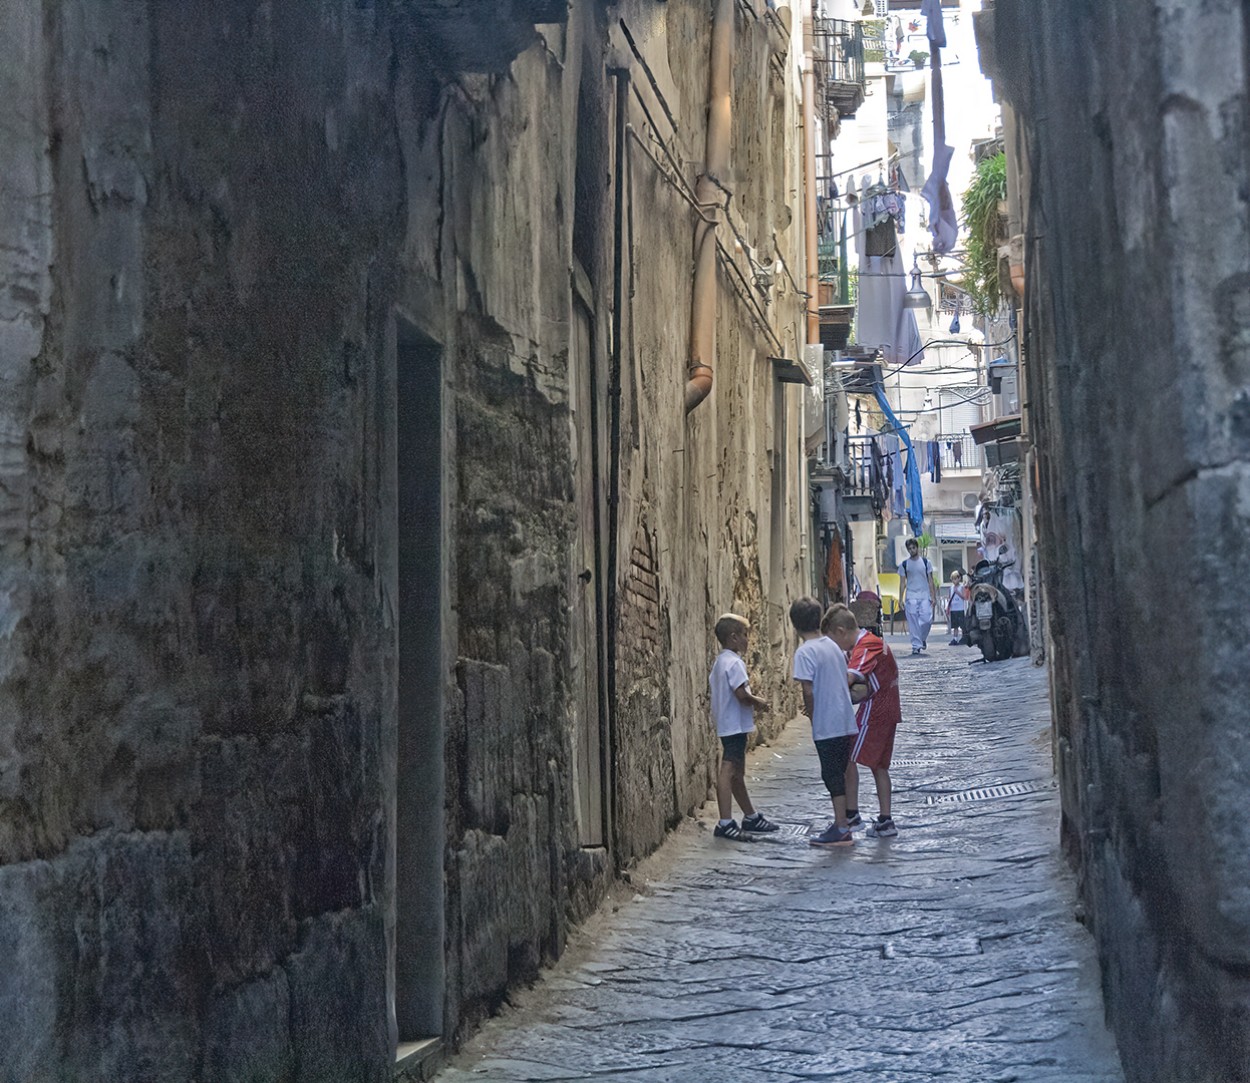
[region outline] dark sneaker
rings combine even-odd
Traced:
[[[779,825],[768,820],[762,813],[757,812],[752,815],[744,818],[741,827],[741,831],[757,833],[771,833],[779,830]]]
[[[849,830],[854,831],[864,827],[864,821],[858,812],[853,816],[848,816],[847,825]]]
[[[875,838],[891,838],[898,836],[898,830],[892,818],[888,817],[883,818],[879,817],[868,828],[865,836]]]
[[[714,830],[715,837],[728,839],[734,841],[747,842],[752,841],[749,835],[744,833],[736,821],[731,820],[728,824],[723,825],[718,823]]]
[[[854,844],[854,836],[850,830],[839,829],[836,825],[830,825],[825,832],[809,840],[809,844],[814,847],[830,848],[848,846]]]

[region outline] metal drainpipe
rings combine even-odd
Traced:
[[[817,233],[815,72],[814,67],[814,31],[812,11],[809,6],[803,17],[802,107],[803,111],[805,212],[806,310],[806,340],[809,345],[820,344],[819,295],[819,271]],[[807,473],[804,396],[800,396],[798,465],[800,516],[800,571],[805,590],[814,590],[814,578],[809,571],[808,537],[812,524]]]
[[[709,395],[713,381],[712,362],[715,354],[717,302],[717,236],[724,196],[718,184],[725,184],[728,178],[731,126],[732,65],[734,49],[734,0],[714,0],[709,82],[709,96],[704,169],[697,181],[696,198],[704,216],[696,224],[695,233],[689,362],[685,398],[685,410],[688,414]]]
[[[810,10],[803,16],[803,54],[802,89],[804,144],[805,215],[805,239],[807,270],[806,279],[808,297],[806,308],[807,343],[814,345],[820,343],[818,246],[817,239],[816,144],[815,76],[813,55],[814,37],[812,16]]]

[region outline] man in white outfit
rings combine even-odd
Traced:
[[[929,559],[919,557],[919,542],[913,538],[906,542],[908,557],[899,565],[900,601],[903,607],[911,639],[912,655],[918,655],[927,648],[927,637],[932,625],[937,595],[937,589]]]

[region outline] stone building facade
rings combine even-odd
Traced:
[[[1019,164],[1025,203],[1027,427],[1036,450],[1038,496],[1049,529],[1042,537],[1065,844],[1080,870],[1086,909],[1100,948],[1108,1006],[1129,1080],[1201,1083],[1250,1078],[1250,894],[1245,873],[1250,861],[1244,804],[1250,672],[1243,660],[1250,582],[1243,573],[1250,474],[1250,220],[1247,128],[1250,22],[1244,2],[1220,0],[1199,4],[998,0],[987,11],[988,66],[1014,115],[1008,135]]]
[[[760,2],[480,3],[225,0],[153,5],[69,1],[7,5],[1,54],[0,234],[0,547],[0,945],[0,1080],[382,1080],[401,1040],[460,1037],[561,947],[568,927],[600,900],[609,880],[706,795],[715,759],[705,691],[714,616],[731,607],[753,618],[753,684],[788,717],[786,603],[803,590],[806,506],[799,388],[778,382],[772,357],[801,357],[803,253],[795,32]],[[711,19],[729,7],[735,27],[729,221],[720,226],[715,387],[701,407],[684,412],[695,220],[725,211],[691,204],[707,126]]]

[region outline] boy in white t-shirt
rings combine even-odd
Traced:
[[[809,841],[813,847],[839,847],[853,844],[854,838],[847,821],[846,774],[854,739],[858,730],[848,684],[847,658],[839,645],[821,633],[822,610],[815,598],[803,597],[791,604],[790,620],[802,639],[794,659],[793,676],[801,685],[805,711],[812,723],[813,737],[820,761],[822,779],[831,796],[835,820],[826,831]]]
[[[754,709],[769,711],[769,702],[751,693],[743,656],[747,648],[750,626],[745,617],[730,613],[720,616],[714,628],[716,638],[723,648],[714,663],[709,678],[712,717],[722,744],[722,757],[717,782],[717,796],[720,819],[714,831],[714,836],[738,841],[752,841],[751,834],[775,832],[780,828],[754,809],[745,786],[745,758],[748,735],[754,731]],[[732,817],[732,805],[735,798],[744,813],[741,828]]]

